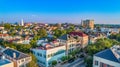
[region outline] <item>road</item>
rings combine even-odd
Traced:
[[[67,63],[62,65],[58,65],[55,67],[85,67],[84,60],[83,58],[78,58],[78,59],[71,63]]]
[[[76,67],[83,63],[84,61],[84,59],[82,58],[80,58],[76,60],[67,66],[68,67]]]
[[[85,67],[85,63],[81,63],[76,66],[77,67]]]

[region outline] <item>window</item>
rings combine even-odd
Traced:
[[[21,62],[24,62],[24,59],[22,59]]]
[[[20,61],[17,62],[20,63]]]
[[[42,57],[42,54],[41,53],[37,53],[37,57],[38,56]]]
[[[95,61],[95,65],[99,66],[98,65],[98,61]]]
[[[39,53],[37,53],[37,56],[39,56]]]
[[[46,58],[46,55],[44,55],[44,58]]]
[[[113,67],[115,66],[111,66],[111,65],[100,62],[100,67]]]
[[[33,53],[34,54],[35,54],[34,50]]]
[[[52,57],[54,54],[51,54]]]
[[[51,57],[49,53],[47,56],[47,58]]]
[[[39,56],[42,57],[42,55],[43,54],[39,53]]]

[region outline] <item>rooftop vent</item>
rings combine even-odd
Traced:
[[[16,53],[13,53],[13,58],[16,58]]]

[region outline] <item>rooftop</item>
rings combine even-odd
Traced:
[[[1,61],[0,59],[0,66],[10,63],[12,63],[10,61],[6,59],[2,59]]]
[[[95,56],[97,56],[108,60],[120,63],[120,46],[119,45],[115,45],[109,49],[104,50],[95,54]]]
[[[16,59],[14,60],[18,60],[24,58],[29,57],[29,55],[23,53],[16,50],[10,48],[6,48],[3,52],[5,54],[10,57]],[[14,53],[16,56],[17,57],[14,57]]]
[[[82,37],[87,36],[87,35],[82,32],[70,32],[69,35],[77,35]]]
[[[50,44],[46,44],[45,46],[40,46],[35,49],[47,50],[55,48],[62,46],[63,46],[65,45],[60,45],[54,46]]]
[[[66,34],[60,37],[59,38],[59,39],[68,40],[68,35]]]
[[[110,49],[105,49],[107,50],[104,50],[95,54],[95,56],[109,60],[114,62],[118,62],[119,64],[119,62]]]

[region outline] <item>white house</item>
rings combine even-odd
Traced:
[[[95,54],[93,58],[93,67],[120,67],[120,46],[115,46],[117,45],[114,46],[109,49],[104,50]]]
[[[65,45],[59,44],[57,44],[57,40],[55,44],[54,42],[52,43],[45,43],[43,44],[39,47],[32,49],[33,53],[36,57],[39,65],[43,67],[47,67],[50,66],[52,61],[57,60],[59,62],[60,59],[64,56],[65,56],[65,48],[66,50]]]

